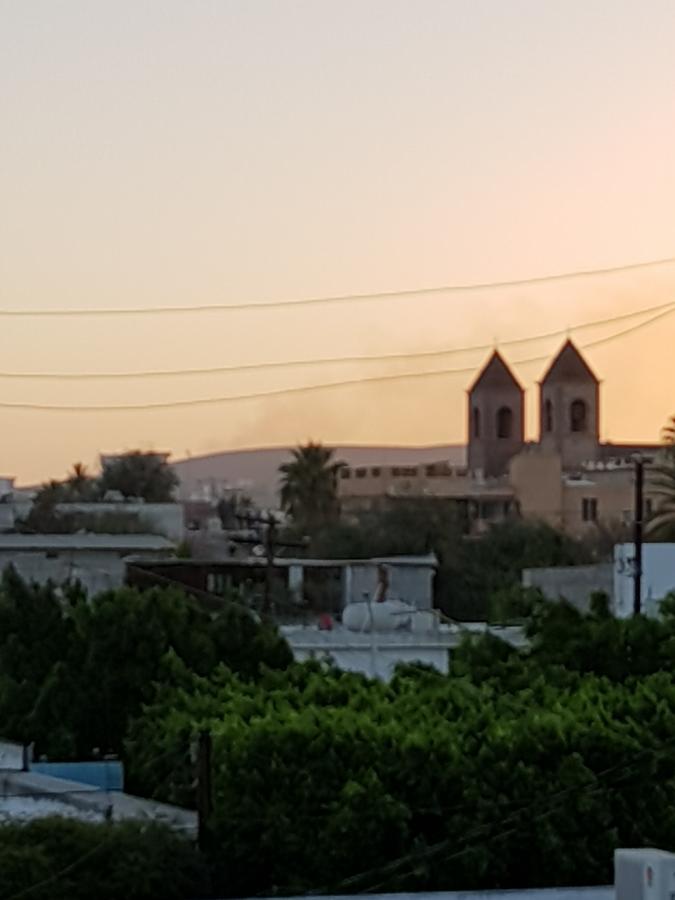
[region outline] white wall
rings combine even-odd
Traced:
[[[659,603],[670,591],[675,590],[675,544],[657,543],[648,543],[643,545],[643,570],[641,596],[642,610],[648,614],[656,614]],[[634,543],[616,545],[614,549],[614,612],[620,619],[633,615],[634,567]]]
[[[50,580],[59,585],[69,580],[81,582],[90,596],[101,592],[120,587],[124,584],[125,576],[124,556],[117,551],[98,550],[94,551],[82,550],[70,551],[60,550],[54,558],[49,558],[44,551],[27,552],[19,551],[0,551],[0,573],[11,563],[24,580],[44,584]],[[164,553],[153,553],[144,551],[143,555],[152,558],[164,556]]]
[[[390,680],[397,665],[402,664],[420,663],[431,666],[446,675],[449,670],[449,648],[440,646],[434,647],[382,647],[375,644],[373,650],[362,647],[343,647],[333,648],[326,646],[319,646],[313,649],[293,646],[293,641],[288,639],[295,659],[300,663],[312,659],[330,661],[343,671],[359,673],[386,681]]]
[[[389,596],[394,599],[399,599],[419,609],[431,609],[433,604],[433,581],[435,570],[431,565],[397,565],[393,563],[386,564],[389,580]],[[348,600],[359,603],[365,594],[373,598],[378,582],[377,564],[365,560],[363,564],[356,563],[350,566],[351,571]]]
[[[472,892],[427,892],[384,894],[369,894],[369,900],[614,900],[615,895],[613,887],[590,887],[588,888],[566,888],[482,891]],[[352,900],[353,895],[326,895],[323,900]],[[288,898],[288,900],[300,900],[300,898]]]

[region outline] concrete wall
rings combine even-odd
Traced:
[[[396,666],[404,664],[423,664],[434,668],[442,674],[447,674],[449,670],[449,651],[447,647],[400,646],[390,647],[377,644],[377,635],[375,635],[374,649],[343,646],[333,648],[324,646],[314,648],[296,647],[289,641],[295,658],[299,663],[311,659],[332,663],[343,671],[365,674],[370,677],[388,681],[393,677]]]
[[[16,551],[0,551],[0,572],[10,565],[14,566],[20,576],[26,580],[44,584],[49,580],[59,585],[67,581],[80,581],[90,596],[101,592],[120,587],[124,584],[126,571],[124,559],[128,552],[76,550],[74,551],[58,551],[57,555],[52,557],[43,551],[28,552]],[[161,558],[166,554],[143,551],[143,557]]]
[[[432,566],[400,565],[390,564],[386,566],[389,578],[389,598],[399,599],[419,609],[431,609],[433,604],[433,582],[435,571]],[[351,575],[346,580],[349,596],[345,598],[347,602],[357,602],[363,599],[365,593],[372,598],[376,591],[378,580],[377,566],[369,561],[362,564],[354,564],[350,565]]]
[[[30,771],[40,774],[79,783],[107,791],[124,791],[124,770],[121,762],[114,760],[104,761],[80,762],[31,762]]]
[[[612,563],[586,566],[560,567],[525,569],[522,575],[523,586],[539,588],[549,600],[556,601],[563,598],[584,613],[589,611],[591,594],[596,591],[604,591],[612,601],[614,590],[614,571]]]
[[[511,460],[509,472],[509,480],[514,489],[523,516],[548,522],[555,527],[562,526],[562,463],[559,454],[544,450],[537,446],[529,446]]]
[[[369,894],[369,900],[615,900],[614,887],[580,887],[574,888],[532,889],[500,891],[454,892],[427,892],[384,894]],[[326,895],[323,900],[353,900],[349,895]],[[289,900],[300,900],[300,898],[289,898]]]
[[[668,593],[675,590],[675,543],[648,543],[643,545],[643,571],[641,597],[643,611],[649,614],[656,614],[659,603]],[[615,609],[617,617],[627,617],[633,614],[634,570],[634,546],[631,542],[615,546],[613,574]]]

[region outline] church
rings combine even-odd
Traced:
[[[603,444],[600,439],[600,381],[573,342],[568,339],[550,364],[538,385],[538,439],[533,445],[559,456],[563,472],[572,472],[611,459],[627,459],[637,452],[654,453],[655,445]],[[469,470],[486,478],[497,478],[508,474],[510,461],[526,448],[526,422],[525,391],[499,351],[495,351],[468,391],[467,461]]]
[[[600,381],[575,344],[568,339],[551,362],[538,384],[536,440],[527,440],[526,392],[500,352],[496,349],[467,391],[467,437],[465,461],[460,465],[445,459],[419,459],[416,465],[384,460],[374,466],[347,466],[341,473],[339,495],[343,510],[348,513],[380,506],[408,496],[452,500],[465,510],[471,532],[479,533],[491,524],[516,515],[545,522],[579,536],[601,527],[615,531],[628,527],[634,518],[634,459],[636,452],[652,458],[661,448],[655,444],[614,444],[600,440]],[[649,515],[655,500],[645,486],[645,513]]]

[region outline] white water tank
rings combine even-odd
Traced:
[[[655,849],[646,848],[644,849],[620,849],[615,851],[614,867],[615,871],[615,900],[675,900],[675,854]]]
[[[360,602],[346,604],[342,614],[342,623],[348,630],[356,632],[390,632],[405,629],[410,629],[412,617],[415,613],[415,609],[400,600],[389,600],[382,602]]]

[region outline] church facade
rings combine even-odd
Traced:
[[[342,474],[338,493],[345,512],[355,512],[405,497],[420,497],[452,500],[463,506],[472,532],[479,532],[492,523],[516,515],[544,521],[579,536],[600,525],[628,527],[633,520],[634,456],[637,452],[653,457],[660,448],[654,444],[614,444],[601,441],[600,381],[575,344],[568,339],[551,362],[538,384],[536,438],[527,440],[526,392],[498,349],[491,356],[467,391],[466,424],[467,432],[466,465],[457,466],[442,460],[432,464],[346,468]],[[650,512],[652,501],[647,492],[646,511]]]
[[[637,452],[654,452],[655,445],[604,444],[600,438],[600,381],[574,343],[569,339],[556,355],[538,384],[538,406],[537,439],[527,445],[559,456],[563,472],[571,472],[593,463],[612,458],[625,459]],[[526,448],[525,391],[499,351],[495,351],[467,392],[468,433],[467,456],[469,470],[490,479],[508,474],[510,461]]]

